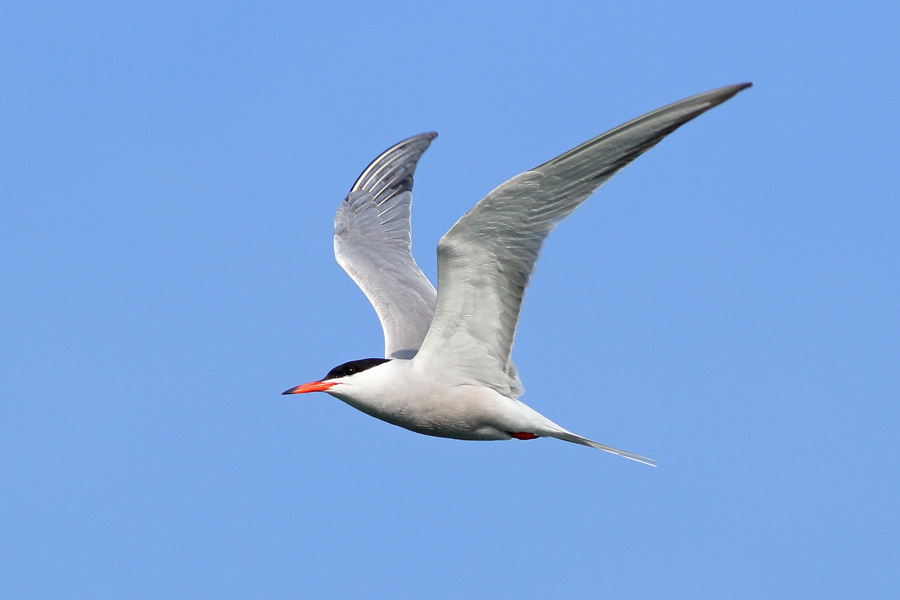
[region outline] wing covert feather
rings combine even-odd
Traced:
[[[545,239],[558,223],[568,216],[610,177],[683,124],[730,98],[751,84],[739,84],[714,90],[679,101],[632,120],[500,185],[471,209],[443,236],[438,246],[438,298],[432,325],[414,361],[453,379],[452,383],[469,383],[488,386],[507,396],[518,397],[523,390],[510,357],[523,298]]]

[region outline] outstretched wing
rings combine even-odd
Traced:
[[[516,397],[523,392],[510,357],[523,297],[545,239],[555,226],[570,214],[610,177],[683,124],[730,98],[751,84],[739,84],[706,92],[656,110],[605,133],[529,171],[512,178],[491,192],[459,220],[443,237],[438,246],[438,273],[439,289],[436,311],[431,327],[414,362],[426,365],[449,381],[487,386],[507,396]]]
[[[437,134],[430,132],[411,137],[386,150],[364,170],[339,208],[335,217],[334,251],[337,262],[357,284],[372,304],[382,325],[385,339],[385,358],[410,358],[416,354],[431,324],[436,300],[436,291],[411,256],[410,211],[412,197],[413,177],[418,161]]]

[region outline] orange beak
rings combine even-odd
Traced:
[[[282,395],[295,394],[299,394],[313,392],[325,391],[338,384],[337,382],[329,381],[317,381],[300,385],[292,388],[282,393]]]

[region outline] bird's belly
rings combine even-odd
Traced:
[[[376,418],[421,434],[465,440],[510,440],[510,433],[521,430],[516,427],[514,416],[520,403],[488,389],[465,385],[431,390],[411,390],[407,393],[394,391],[392,394],[361,399],[334,394],[338,398],[357,409]]]

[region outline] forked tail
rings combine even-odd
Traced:
[[[657,466],[655,460],[633,453],[602,444],[564,430],[563,431],[544,434],[550,437],[591,447],[621,456],[625,458],[655,467]]]

